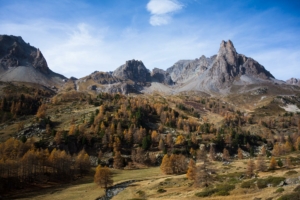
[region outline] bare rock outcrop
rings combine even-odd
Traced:
[[[9,35],[0,35],[0,81],[5,81],[28,82],[37,83],[48,86],[52,85],[61,84],[65,78],[65,77],[59,74],[52,72],[49,68],[46,60],[40,50],[34,47],[27,43],[20,37]]]
[[[41,72],[45,74],[49,74],[50,72],[46,61],[40,50],[34,47],[29,44],[24,42],[24,41],[21,37],[4,35],[0,35],[0,64],[2,68],[6,69],[10,67],[19,67],[17,66],[33,67],[36,69],[40,70]]]
[[[292,85],[299,85],[300,87],[300,79],[294,78],[292,78],[288,80],[287,79],[286,83]]]
[[[220,47],[218,54],[215,60],[212,65],[208,70],[203,81],[204,84],[218,89],[224,89],[232,86],[233,82],[238,80],[242,78],[242,76],[248,77],[248,79],[244,79],[244,83],[247,84],[247,82],[251,84],[255,82],[264,81],[270,80],[272,78],[274,79],[273,75],[262,66],[258,62],[253,59],[237,53],[232,42],[229,40],[228,42],[222,41]],[[252,81],[246,81],[250,79]]]
[[[171,77],[169,73],[161,69],[155,68],[152,71],[151,76],[152,82],[157,82],[162,83],[167,85],[171,85],[175,83],[173,82]]]
[[[150,72],[144,65],[142,61],[134,60],[128,60],[130,61],[126,61],[126,63],[115,70],[112,74],[115,77],[117,77],[121,79],[126,80],[128,79],[133,81],[142,83],[149,82],[151,81]]]

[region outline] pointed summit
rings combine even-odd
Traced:
[[[235,65],[236,63],[237,53],[235,48],[231,40],[226,41],[228,42],[223,41],[221,42],[220,47],[218,54],[218,58],[222,57],[231,65]]]

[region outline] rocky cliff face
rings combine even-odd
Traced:
[[[0,35],[0,81],[8,82],[24,82],[37,83],[49,87],[53,88],[53,86],[60,87],[63,83],[66,78],[59,74],[55,73],[49,69],[46,60],[42,54],[42,52],[38,49],[25,42],[21,37],[4,35]]]
[[[300,87],[300,79],[294,78],[292,78],[288,80],[287,79],[286,83],[292,85],[299,85]]]
[[[130,61],[126,61],[126,63],[115,70],[112,75],[114,76],[122,79],[125,80],[129,79],[135,82],[142,82],[140,83],[150,82],[151,80],[150,74],[149,70],[145,67],[142,61],[132,60],[128,60]]]
[[[0,65],[3,71],[11,67],[17,67],[21,66],[28,67],[32,67],[36,69],[45,74],[49,74],[50,72],[47,63],[40,50],[24,42],[24,40],[20,37],[4,35],[0,35]]]
[[[234,81],[238,81],[242,78],[245,84],[250,83],[269,80],[272,78],[274,78],[272,74],[256,61],[253,59],[237,53],[232,42],[229,40],[228,42],[222,41],[220,47],[218,54],[211,67],[207,71],[207,72],[203,78],[203,84],[209,85],[215,88],[219,89],[223,89],[231,86]]]
[[[156,82],[163,83],[167,85],[171,85],[175,83],[173,82],[171,77],[169,73],[161,69],[155,68],[152,70],[151,77],[152,82]]]

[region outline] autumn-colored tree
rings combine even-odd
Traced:
[[[298,137],[297,138],[297,139],[295,143],[295,148],[296,150],[300,150],[300,136]],[[299,130],[299,132],[300,132],[300,131]]]
[[[273,146],[272,155],[275,156],[280,156],[282,152],[281,149],[280,145],[277,143]]]
[[[210,146],[209,157],[210,159],[214,161],[216,159],[215,146],[211,144]]]
[[[238,159],[243,159],[243,152],[241,148],[238,148]]]
[[[60,144],[62,140],[62,138],[63,132],[61,131],[57,131],[55,135],[54,140],[56,143],[56,144]]]
[[[190,159],[190,162],[189,162],[187,174],[186,174],[188,179],[193,180],[195,179],[196,173],[196,164],[194,160],[192,159]]]
[[[94,176],[94,182],[101,187],[105,189],[105,193],[107,197],[107,191],[108,187],[112,186],[113,185],[113,181],[112,177],[113,175],[109,168],[105,167],[101,167],[99,164],[97,168]]]
[[[193,133],[191,137],[191,142],[196,145],[198,144],[197,137],[195,133]]]
[[[203,162],[206,162],[207,160],[207,152],[205,148],[206,147],[202,147],[198,150],[197,151],[197,159]]]
[[[247,165],[247,169],[246,173],[248,177],[252,177],[254,174],[255,164],[253,160],[251,159],[249,159]]]
[[[172,174],[173,172],[171,166],[170,160],[170,156],[167,154],[165,154],[162,160],[162,162],[160,168],[163,173],[168,174]]]
[[[144,150],[143,148],[139,147],[135,150],[132,150],[132,159],[133,161],[138,163],[145,164],[146,160],[147,162],[147,156],[145,155],[147,155]]]
[[[69,134],[70,135],[74,135],[76,130],[76,127],[73,123],[70,127],[68,135]]]
[[[171,133],[168,133],[166,137],[166,144],[170,147],[174,146],[173,145],[173,138]]]
[[[292,168],[292,163],[290,157],[287,157],[285,162],[285,166],[289,169]]]
[[[184,143],[185,141],[185,139],[183,135],[179,135],[178,137],[177,135],[176,143],[174,144],[179,145],[180,145]]]
[[[46,127],[46,134],[49,135],[51,134],[51,129],[50,124],[47,124]]]
[[[266,162],[265,161],[262,155],[261,154],[259,155],[258,156],[256,160],[256,168],[258,171],[262,171],[263,172],[267,170]]]
[[[19,122],[17,128],[18,131],[22,131],[20,130],[24,129],[24,122]]]
[[[159,142],[158,148],[161,150],[164,150],[165,146],[165,145],[162,138],[161,138]]]
[[[88,172],[90,169],[90,164],[91,166],[88,154],[86,153],[84,149],[80,151],[76,158],[76,163],[75,163],[77,167],[78,168],[81,175]]]
[[[201,186],[208,187],[209,182],[213,181],[212,180],[212,175],[210,175],[214,172],[213,168],[209,167],[212,165],[208,162],[204,162],[203,164],[199,165],[196,169],[196,175],[194,181],[194,186],[197,187]]]
[[[46,114],[46,112],[47,106],[45,104],[41,104],[40,107],[39,107],[37,112],[36,115],[38,118],[45,118]]]
[[[163,173],[168,174],[175,174],[186,173],[187,169],[186,161],[185,160],[185,156],[181,155],[172,154],[170,157],[167,153],[163,158],[160,168],[161,169]]]
[[[119,137],[115,137],[114,141],[113,146],[114,151],[119,151],[121,147],[121,139],[120,141]]]
[[[119,137],[121,137],[123,132],[121,125],[120,121],[119,123],[118,121],[116,132]]]
[[[277,166],[277,162],[273,156],[270,161],[269,169],[271,170],[275,170]]]
[[[223,150],[223,157],[222,155],[223,160],[228,161],[229,161],[230,157],[229,151],[225,148]]]
[[[262,156],[266,156],[266,148],[267,147],[263,146],[260,153],[261,153]]]
[[[158,135],[157,131],[153,130],[151,134],[151,138],[153,143],[157,143],[159,140],[159,133]]]
[[[293,150],[293,147],[290,141],[287,140],[284,147],[285,148],[285,152],[289,153],[290,152]]]
[[[122,157],[120,151],[116,151],[114,156],[114,160],[113,167],[117,169],[122,169],[124,166],[123,158]]]

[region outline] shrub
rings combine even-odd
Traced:
[[[286,194],[284,195],[277,199],[280,200],[293,200],[300,199],[300,192],[292,192],[294,193]]]
[[[136,192],[139,196],[141,196],[145,195],[145,192],[140,190]]]
[[[284,188],[279,188],[274,192],[277,193],[282,193],[284,190]]]
[[[255,186],[254,182],[257,180],[255,179],[247,181],[246,181],[241,184],[241,188],[254,188]]]
[[[298,192],[300,192],[300,185],[299,185],[293,189],[293,191]]]
[[[222,191],[218,191],[216,194],[215,192],[216,196],[226,196],[230,195],[228,191],[220,190]]]
[[[200,197],[208,197],[214,194],[215,193],[215,189],[207,189],[203,191],[195,194],[195,196]]]
[[[257,186],[259,189],[266,188],[268,184],[267,180],[265,179],[259,179],[257,182]]]
[[[294,170],[291,170],[287,172],[286,171],[285,175],[293,175],[298,173],[298,172]]]
[[[206,197],[210,196],[214,194],[217,196],[225,196],[229,195],[229,191],[233,190],[234,188],[235,190],[235,186],[233,185],[227,184],[223,184],[225,185],[217,185],[216,188],[208,189],[205,190],[201,192],[194,194],[198,197]]]
[[[162,189],[158,189],[157,192],[159,193],[163,193],[167,191],[165,190],[161,188]]]
[[[274,187],[275,187],[281,183],[281,182],[285,180],[285,178],[283,177],[273,177],[271,176],[265,179],[258,179],[257,184],[257,186],[259,189],[266,188],[268,184],[270,184]]]

